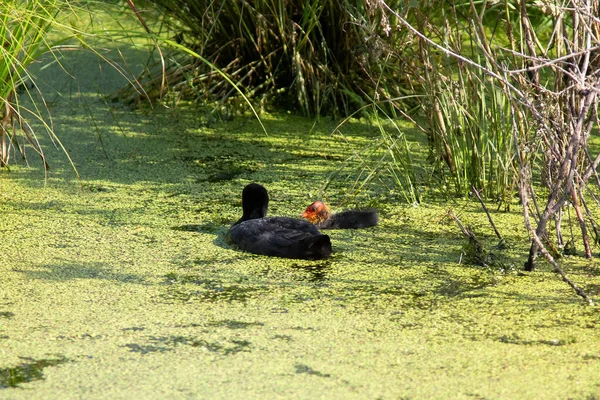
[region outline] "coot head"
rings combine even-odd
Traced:
[[[319,200],[317,200],[307,207],[305,211],[300,215],[304,218],[308,220],[313,224],[317,224],[327,220],[330,217],[329,208],[326,204]]]
[[[264,218],[267,213],[269,199],[267,191],[261,184],[252,183],[243,188],[242,195],[242,202],[243,216],[235,224],[251,219]]]

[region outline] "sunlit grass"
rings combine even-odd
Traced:
[[[3,61],[0,65],[0,115],[2,126],[0,130],[0,166],[6,167],[19,159],[28,163],[28,147],[42,158],[45,168],[48,168],[48,161],[39,142],[40,129],[51,138],[55,146],[62,149],[69,159],[69,156],[54,128],[50,111],[46,99],[36,83],[36,78],[31,72],[31,65],[40,61],[62,65],[64,52],[79,51],[92,52],[127,79],[130,85],[135,86],[138,91],[143,91],[129,72],[126,61],[111,59],[105,56],[104,44],[108,42],[116,42],[126,45],[133,45],[140,36],[133,24],[124,25],[119,19],[123,15],[118,5],[102,2],[88,2],[82,3],[70,0],[54,0],[50,1],[9,1],[0,3],[0,57]],[[62,69],[65,74],[71,74],[65,66]],[[72,167],[77,174],[75,164],[71,162]]]
[[[180,45],[202,56],[205,60],[169,55],[172,59],[166,70],[169,87],[181,98],[194,98],[198,103],[225,108],[226,115],[246,109],[246,101],[224,76],[229,77],[258,108],[290,109],[309,116],[333,115],[345,117],[374,99],[403,94],[403,61],[396,58],[383,63],[381,58],[389,54],[384,36],[390,32],[389,40],[401,44],[403,32],[388,30],[391,22],[371,4],[363,3],[329,1],[287,2],[279,0],[248,1],[221,3],[202,0],[187,1],[174,0],[155,0],[146,2],[157,10],[155,19],[164,23],[171,37]],[[165,94],[161,88],[164,83],[161,68],[145,77],[148,92],[157,97]],[[147,12],[146,18],[152,20],[152,14]],[[128,95],[133,100],[137,99],[135,95]]]

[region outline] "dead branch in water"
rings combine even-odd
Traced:
[[[496,227],[486,206],[485,205],[478,190],[473,186],[472,187],[472,191],[478,199],[483,209],[486,214],[489,221],[494,231],[500,242],[500,244],[504,244],[505,242],[500,233]]]

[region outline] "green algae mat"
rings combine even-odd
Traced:
[[[474,398],[485,399],[600,399],[600,342],[598,309],[584,304],[543,262],[536,273],[519,273],[529,241],[516,205],[511,212],[491,212],[511,248],[502,252],[504,268],[476,267],[465,262],[464,240],[455,224],[443,216],[450,207],[492,248],[495,240],[484,213],[477,204],[457,199],[412,206],[384,186],[371,188],[352,198],[353,180],[335,179],[323,190],[330,175],[348,163],[360,173],[360,157],[351,157],[378,139],[378,130],[358,120],[343,127],[343,136],[331,133],[336,124],[325,119],[318,123],[288,115],[265,115],[266,136],[255,119],[243,117],[210,124],[193,108],[134,110],[104,101],[95,89],[105,81],[117,81],[108,68],[98,72],[98,62],[76,54],[69,57],[75,71],[98,74],[57,87],[64,94],[76,83],[80,97],[59,96],[48,101],[55,129],[83,177],[79,182],[64,155],[42,137],[51,168],[46,179],[31,151],[29,168],[22,162],[0,172],[0,399],[185,399],[204,398],[385,399]],[[380,226],[363,230],[331,231],[334,255],[326,261],[284,260],[246,254],[224,244],[223,233],[241,214],[240,191],[249,182],[263,183],[272,196],[268,215],[296,216],[318,196],[328,201],[334,209],[367,204],[380,208]],[[599,262],[571,257],[561,260],[571,278],[596,299],[600,293]]]

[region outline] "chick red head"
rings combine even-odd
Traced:
[[[305,211],[300,215],[304,218],[310,221],[311,223],[316,224],[324,221],[329,218],[329,209],[327,205],[321,201],[317,200],[307,207]]]

